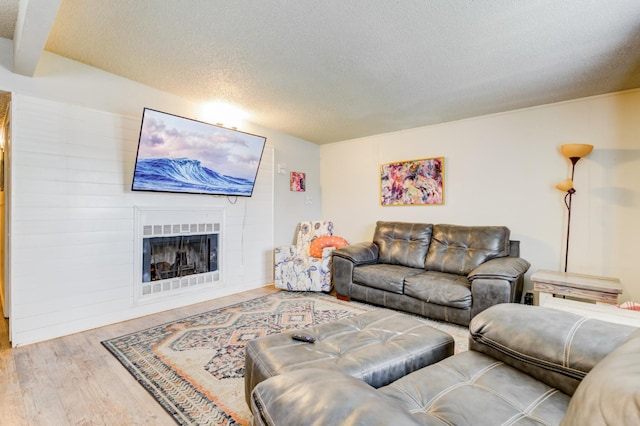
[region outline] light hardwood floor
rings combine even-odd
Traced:
[[[154,399],[102,345],[101,341],[195,314],[237,303],[277,291],[273,286],[221,298],[104,327],[48,341],[11,349],[8,343],[8,331],[5,320],[0,327],[0,425],[56,425],[176,425],[173,419]]]

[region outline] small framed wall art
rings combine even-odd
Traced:
[[[305,192],[305,188],[306,174],[302,172],[293,172],[293,170],[290,174],[290,191],[301,192]]]
[[[413,205],[444,205],[444,157],[429,158],[396,162],[381,165],[380,175],[381,179],[381,205],[386,206]]]

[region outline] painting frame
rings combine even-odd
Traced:
[[[443,205],[445,201],[445,156],[434,157],[400,161],[380,165],[380,202],[382,206],[416,206]]]

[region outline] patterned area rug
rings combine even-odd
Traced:
[[[252,339],[289,330],[304,328],[357,315],[376,308],[370,305],[356,302],[342,302],[331,296],[320,293],[286,292],[282,291],[223,308],[199,314],[106,341],[101,342],[181,425],[221,425],[250,424],[252,415],[244,399],[244,355],[245,343]],[[456,343],[456,353],[467,350],[468,328],[424,319],[430,324],[454,336]]]

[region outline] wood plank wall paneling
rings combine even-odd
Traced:
[[[270,284],[273,279],[272,255],[274,235],[274,191],[273,148],[269,146],[265,149],[252,198],[232,198],[195,195],[134,192],[130,190],[141,118],[123,116],[16,94],[13,98],[11,170],[11,246],[12,336],[14,346],[50,338]],[[223,279],[219,287],[201,294],[155,304],[135,305],[133,296],[134,262],[134,211],[135,207],[215,208],[224,210],[224,228]]]

